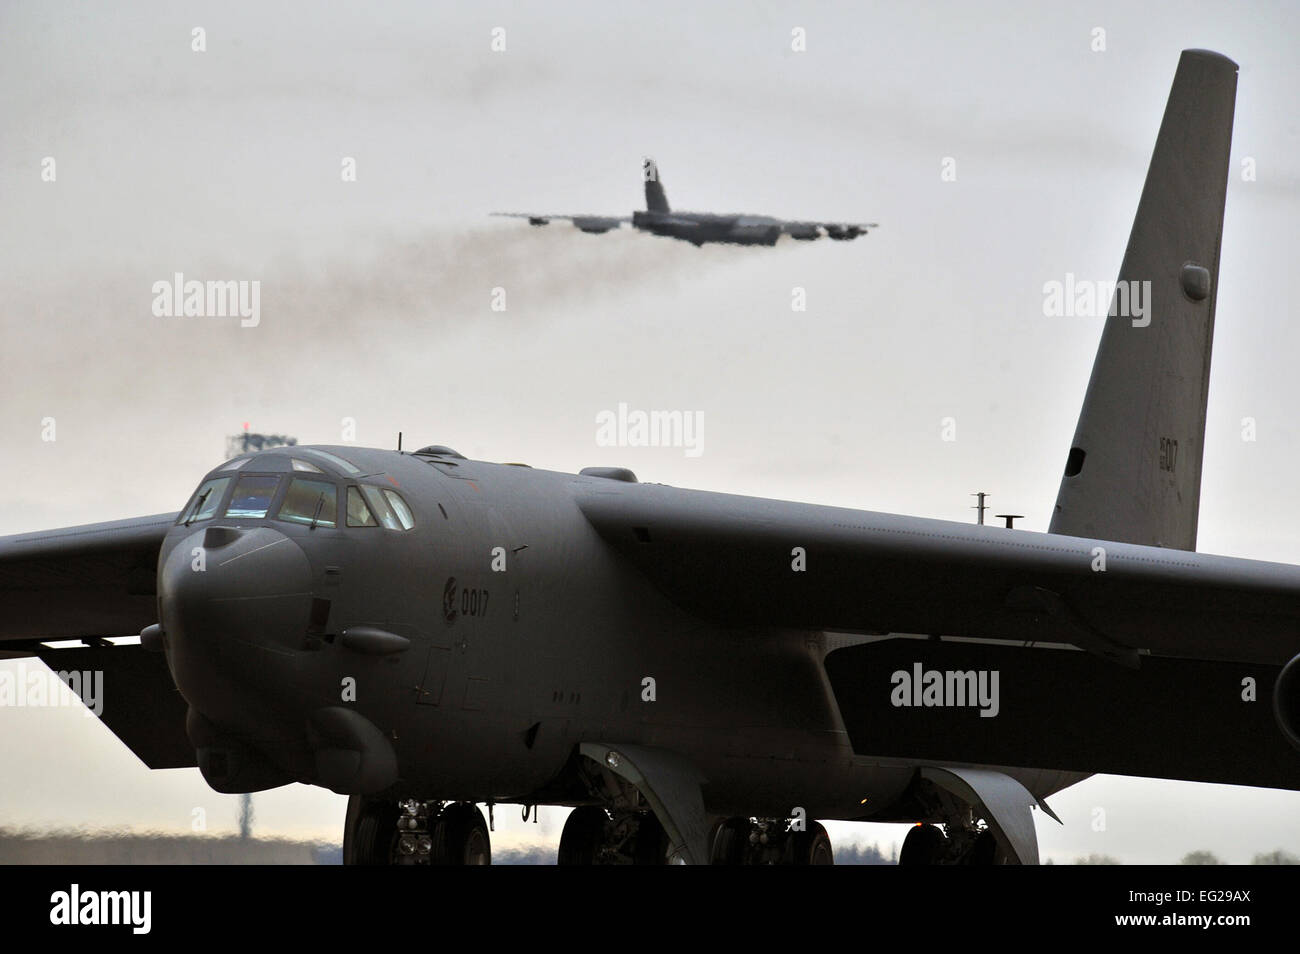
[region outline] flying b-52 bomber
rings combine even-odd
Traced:
[[[0,639],[7,656],[37,656],[55,671],[104,671],[103,721],[151,768],[197,766],[213,790],[243,794],[301,781],[348,795],[344,856],[350,864],[488,863],[490,816],[502,804],[572,806],[559,843],[559,863],[832,864],[833,850],[819,819],[911,822],[901,863],[1038,863],[1034,810],[1050,814],[1049,797],[1094,772],[1300,789],[1300,635],[1300,567],[1195,553],[1209,369],[1237,67],[1218,53],[1185,51],[1178,66],[1119,277],[1151,283],[1149,322],[1114,313],[1106,322],[1047,534],[641,484],[628,469],[594,466],[574,475],[467,459],[443,445],[411,451],[292,445],[242,454],[208,472],[179,513],[0,538]]]
[[[633,228],[690,242],[698,247],[708,243],[773,246],[783,234],[802,241],[816,240],[824,234],[834,240],[851,240],[878,226],[874,223],[849,223],[810,221],[788,221],[762,215],[701,213],[671,210],[655,161],[647,158],[643,165],[646,211],[636,211],[629,217],[495,212],[491,214],[527,219],[532,226],[544,226],[554,219],[571,221],[581,232],[600,235],[629,223]]]

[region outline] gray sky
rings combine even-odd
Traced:
[[[4,480],[0,534],[177,509],[241,425],[337,444],[343,417],[355,418],[362,445],[446,443],[471,456],[570,471],[592,464],[630,465],[644,480],[966,521],[975,489],[1044,530],[1101,328],[1098,319],[1043,317],[1044,282],[1115,277],[1180,49],[1212,47],[1241,64],[1202,489],[1201,550],[1299,563],[1294,361],[1300,334],[1288,301],[1300,199],[1300,71],[1292,50],[1300,15],[1286,4],[916,4],[379,4],[7,4],[0,8],[0,223]],[[188,829],[193,807],[207,807],[211,830],[235,827],[236,799],[212,794],[194,771],[150,773],[102,727],[69,710],[0,711],[0,763],[15,767],[0,794],[0,824]],[[1098,777],[1052,799],[1067,826],[1040,825],[1044,854],[1063,860],[1093,851],[1158,863],[1207,847],[1236,862],[1277,846],[1300,852],[1300,794]],[[486,217],[494,209],[625,214],[642,205],[640,162],[653,154],[674,208],[881,222],[881,230],[855,242],[700,248],[626,231],[599,237]],[[154,318],[151,285],[180,271],[188,277],[262,281],[262,321]],[[618,406],[701,411],[705,452],[596,446],[595,414]],[[297,786],[257,796],[259,830],[338,835],[342,799]],[[900,828],[842,825],[835,838],[898,841]],[[540,824],[498,838],[557,838],[558,812]],[[1240,440],[1241,417],[1257,418],[1258,441]],[[807,289],[808,311],[791,313],[792,287]],[[940,419],[956,418],[957,441],[940,441]],[[356,158],[357,182],[341,182],[342,158]],[[492,28],[506,28],[506,52],[490,51]],[[792,28],[807,30],[807,52],[791,51]],[[956,159],[957,181],[940,181],[943,157]],[[489,309],[495,286],[509,295],[504,314]],[[192,28],[205,29],[207,52],[191,51]],[[56,418],[57,441],[41,440],[43,418]],[[43,158],[55,158],[57,181],[41,181]],[[1257,181],[1240,181],[1244,158],[1256,160]],[[1094,27],[1106,29],[1106,51],[1090,50]],[[1106,831],[1092,830],[1094,808],[1105,808]]]

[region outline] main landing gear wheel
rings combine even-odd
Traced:
[[[380,866],[393,864],[396,857],[398,834],[397,823],[399,811],[393,803],[366,799],[361,796],[355,795],[349,797],[343,851],[345,865]]]
[[[669,839],[663,825],[652,811],[620,812],[612,815],[600,806],[581,806],[571,812],[562,831],[557,859],[557,865],[627,864],[642,865],[666,865]]]
[[[669,840],[666,830],[656,815],[651,810],[641,813],[636,834],[633,852],[634,865],[666,865]]]
[[[911,827],[900,849],[898,865],[936,865],[945,852],[947,839],[942,830],[934,825],[923,824]]]
[[[729,818],[718,826],[714,835],[711,861],[712,865],[741,865],[745,864],[751,824],[747,818]]]
[[[438,820],[433,830],[432,863],[442,865],[491,865],[490,835],[482,813],[476,806],[466,803],[457,803],[447,807]]]
[[[791,855],[791,865],[834,865],[832,846],[826,830],[820,823],[813,821],[805,831],[792,832],[790,841]]]
[[[590,865],[595,863],[606,836],[606,829],[609,819],[604,809],[598,806],[580,806],[570,813],[563,828],[558,849],[557,865]]]

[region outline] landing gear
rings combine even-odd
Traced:
[[[803,830],[795,830],[788,820],[766,819],[729,818],[718,824],[713,832],[712,865],[834,865],[832,845],[825,828],[817,821],[809,821]]]
[[[723,821],[715,830],[711,863],[715,865],[745,865],[751,824],[748,818],[731,818]]]
[[[481,811],[472,804],[407,799],[400,802],[365,798],[350,796],[344,834],[343,859],[346,865],[485,865],[491,863],[490,836]]]
[[[1050,814],[1050,810],[1014,778],[992,770],[931,767],[920,767],[904,798],[912,818],[925,822],[910,829],[900,852],[899,864],[983,865],[1038,864],[1039,857],[1031,810],[1039,804]]]
[[[398,804],[399,816],[397,822],[398,835],[395,847],[395,860],[390,863],[404,865],[425,865],[433,863],[432,856],[433,842],[431,832],[438,829],[437,805],[409,799]]]
[[[813,820],[805,831],[791,833],[789,846],[791,856],[790,865],[834,865],[833,853],[828,834],[820,823]]]
[[[431,863],[443,865],[489,865],[491,861],[490,838],[487,825],[480,810],[472,804],[458,803],[446,808],[435,827],[432,842]]]
[[[653,812],[640,813],[637,830],[634,836],[634,846],[633,850],[634,864],[641,865],[663,865],[667,863],[667,854],[669,846],[669,840],[666,830]]]
[[[395,803],[367,799],[354,795],[349,798],[343,841],[343,861],[345,865],[373,866],[393,864],[396,856],[398,809]]]
[[[571,812],[562,831],[557,859],[557,865],[627,864],[646,865],[662,865],[666,863],[668,836],[654,813],[649,811],[609,812],[600,806],[581,806]]]
[[[930,865],[992,865],[1006,863],[1006,858],[993,832],[987,828],[981,828],[973,824],[960,824],[953,822],[941,827],[931,824],[915,825],[909,831],[900,850],[898,864],[911,866]]]
[[[967,856],[965,863],[972,865],[991,865],[1001,863],[1002,859],[996,838],[990,830],[984,829],[976,837]]]
[[[558,850],[557,865],[595,865],[599,851],[605,840],[605,830],[609,820],[605,810],[597,806],[580,806],[571,812],[563,828]]]
[[[898,864],[902,866],[917,866],[938,864],[947,853],[947,838],[942,829],[935,825],[922,824],[913,826],[909,831],[903,842],[899,855]]]

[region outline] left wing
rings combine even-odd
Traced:
[[[0,650],[13,647],[14,642],[90,637],[133,636],[157,620],[155,580],[158,551],[165,534],[178,516],[174,513],[0,537]]]
[[[134,636],[159,619],[156,604],[156,565],[162,540],[178,514],[161,515],[0,537],[0,659],[36,656],[63,679],[65,673],[100,674],[103,693],[97,705],[100,720],[151,769],[195,766],[194,750],[184,731],[187,705],[174,686],[165,656],[136,645],[114,645],[106,638]],[[47,643],[78,639],[85,645],[55,648]]]
[[[578,230],[591,234],[600,234],[620,227],[623,223],[631,221],[630,217],[597,216],[593,215],[543,214],[506,212],[492,212],[493,216],[524,218],[533,226],[545,226],[552,220],[570,221]]]

